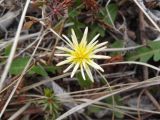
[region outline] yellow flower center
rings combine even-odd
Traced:
[[[89,61],[87,60],[90,60],[89,56],[90,54],[91,53],[86,51],[88,51],[86,46],[79,45],[79,47],[78,45],[72,53],[71,53],[73,57],[74,57],[73,62],[83,64],[81,63],[85,60]]]

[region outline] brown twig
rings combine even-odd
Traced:
[[[139,16],[139,29],[140,33],[139,31],[140,35],[139,38],[142,43],[142,45],[147,45],[147,42],[145,38],[145,32],[144,34],[145,30],[145,26],[144,22],[145,24],[144,15],[143,13],[140,9]],[[148,67],[145,67],[144,65],[143,70],[143,77],[144,81],[146,79],[148,79],[148,75],[149,75],[148,71]]]
[[[57,42],[61,39],[58,37],[56,37],[56,40],[50,55],[48,60],[47,63],[50,64],[51,64],[52,60],[54,56],[56,45],[59,43]],[[62,26],[61,24],[59,31],[57,33],[60,35],[62,32],[65,20],[65,18],[62,22]]]
[[[157,101],[148,90],[145,90],[145,93],[152,102],[155,107],[156,107],[159,112],[160,110],[160,106],[158,102]]]
[[[141,115],[139,110],[140,106],[141,100],[140,101],[142,94],[143,96],[144,90],[144,88],[140,93],[137,100],[137,108],[138,120],[141,120]]]

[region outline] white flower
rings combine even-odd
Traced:
[[[108,59],[111,57],[102,55],[97,55],[95,54],[106,49],[106,46],[107,42],[105,42],[98,44],[98,40],[96,39],[100,36],[99,35],[98,33],[88,44],[87,41],[88,28],[87,26],[84,32],[83,36],[80,42],[78,42],[77,38],[73,29],[71,30],[72,34],[71,36],[72,42],[67,36],[63,35],[62,35],[66,40],[66,42],[69,48],[65,47],[56,47],[56,48],[65,52],[64,54],[55,54],[55,56],[63,56],[67,59],[57,64],[57,66],[60,66],[66,64],[71,64],[63,71],[64,73],[68,71],[72,68],[73,68],[73,70],[71,74],[71,77],[73,77],[77,70],[80,68],[81,73],[84,80],[86,79],[85,73],[87,73],[87,74],[92,82],[94,81],[90,68],[90,67],[94,67],[92,68],[99,70],[103,72],[104,71],[95,61],[94,63],[94,59]]]

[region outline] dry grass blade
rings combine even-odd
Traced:
[[[121,51],[126,51],[133,50],[143,47],[145,45],[140,45],[131,47],[123,48],[108,48],[104,50],[104,52],[108,52]]]
[[[93,100],[89,102],[83,103],[71,109],[65,113],[61,115],[61,116],[56,119],[57,120],[61,120],[72,114],[81,109],[86,107],[99,101],[114,95],[124,92],[128,91],[142,87],[146,86],[145,87],[149,85],[150,86],[155,85],[156,85],[160,84],[160,80],[159,82],[160,76],[157,77],[153,78],[147,80],[143,82],[140,82],[136,84],[122,88],[115,91],[111,93],[98,98]],[[151,83],[155,83],[153,84],[151,85]]]
[[[159,72],[160,70],[160,68],[157,67],[150,64],[141,62],[131,61],[127,61],[125,62],[118,62],[112,63],[102,64],[101,66],[113,65],[120,64],[135,64],[145,66],[153,69]]]
[[[148,14],[144,9],[142,5],[137,1],[139,0],[134,0],[134,1],[136,4],[142,11],[150,21],[159,32],[160,32],[160,28],[155,22]],[[141,2],[141,1],[140,0],[140,2]]]
[[[35,54],[37,49],[45,35],[46,35],[46,31],[43,31],[45,32],[41,35],[43,36],[40,36],[39,40],[40,39],[37,44],[36,47],[33,52],[28,62],[27,63],[27,64],[22,72],[21,76],[17,79],[17,82],[14,87],[11,93],[4,106],[1,112],[0,117],[2,116],[5,110],[13,96],[18,86],[26,72],[33,58],[34,54]]]
[[[14,120],[22,113],[29,107],[31,103],[29,102],[27,103],[22,107],[15,113],[7,120]]]
[[[56,119],[57,120],[61,120],[74,113],[77,111],[81,110],[81,109],[86,107],[92,104],[93,104],[98,101],[102,100],[106,98],[117,94],[128,90],[133,88],[137,86],[135,85],[131,86],[121,89],[123,90],[121,90],[116,92],[110,93],[112,94],[105,95],[99,98],[92,100],[92,101],[81,104],[71,109],[65,113],[61,115],[61,116]]]
[[[33,38],[38,36],[40,33],[41,32],[37,32],[37,33],[30,34],[28,35],[24,35],[19,37],[19,42],[18,40],[19,43],[27,41],[29,38]],[[14,42],[14,38],[12,38],[8,39],[8,40],[1,43],[0,46],[0,50],[1,50],[8,46],[8,45],[13,43]]]
[[[26,87],[21,90],[21,92],[23,92],[31,89],[44,84],[49,82],[63,78],[68,76],[72,73],[67,73],[62,75],[61,75],[51,78],[50,78],[47,80],[43,80],[39,82]],[[140,62],[130,61],[126,61],[128,62],[118,62],[112,63],[102,64],[101,66],[115,65],[118,64],[134,64],[146,66],[155,70],[160,71],[160,69],[159,68],[149,64]]]
[[[1,75],[0,82],[0,119],[4,120],[25,119],[45,119],[49,120],[78,119],[88,120],[97,119],[109,119],[113,120],[118,119],[131,119],[135,120],[140,119],[159,119],[160,112],[159,97],[160,73],[160,55],[159,57],[160,47],[160,28],[159,24],[160,12],[160,2],[153,0],[100,0],[79,0],[77,1],[69,0],[0,0],[0,16],[2,25],[0,31],[0,71]]]
[[[18,42],[20,35],[20,34],[23,24],[27,10],[30,2],[30,0],[27,0],[22,14],[21,17],[19,25],[17,31],[13,44],[11,51],[11,52],[8,59],[3,73],[0,80],[0,92],[2,90],[4,82],[8,73],[8,71],[11,65],[12,61],[13,58],[17,47]],[[1,114],[0,117],[1,119]]]

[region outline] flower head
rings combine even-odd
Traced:
[[[80,42],[78,42],[76,35],[73,29],[71,30],[72,34],[71,36],[72,42],[67,36],[63,35],[62,35],[66,40],[68,47],[55,47],[58,49],[65,52],[66,53],[60,54],[55,54],[55,56],[63,56],[67,59],[57,64],[57,66],[60,66],[66,64],[71,64],[62,72],[66,72],[73,68],[71,75],[71,77],[73,77],[77,70],[80,68],[81,73],[84,80],[86,79],[85,73],[87,73],[87,74],[91,81],[94,81],[93,78],[90,67],[92,67],[95,69],[99,70],[103,72],[104,71],[95,61],[94,63],[94,59],[108,59],[111,57],[102,55],[95,55],[99,52],[102,51],[107,48],[106,47],[107,42],[105,42],[98,44],[98,40],[96,39],[100,36],[99,35],[98,33],[88,44],[87,40],[88,28],[87,26],[84,32],[83,36]]]

